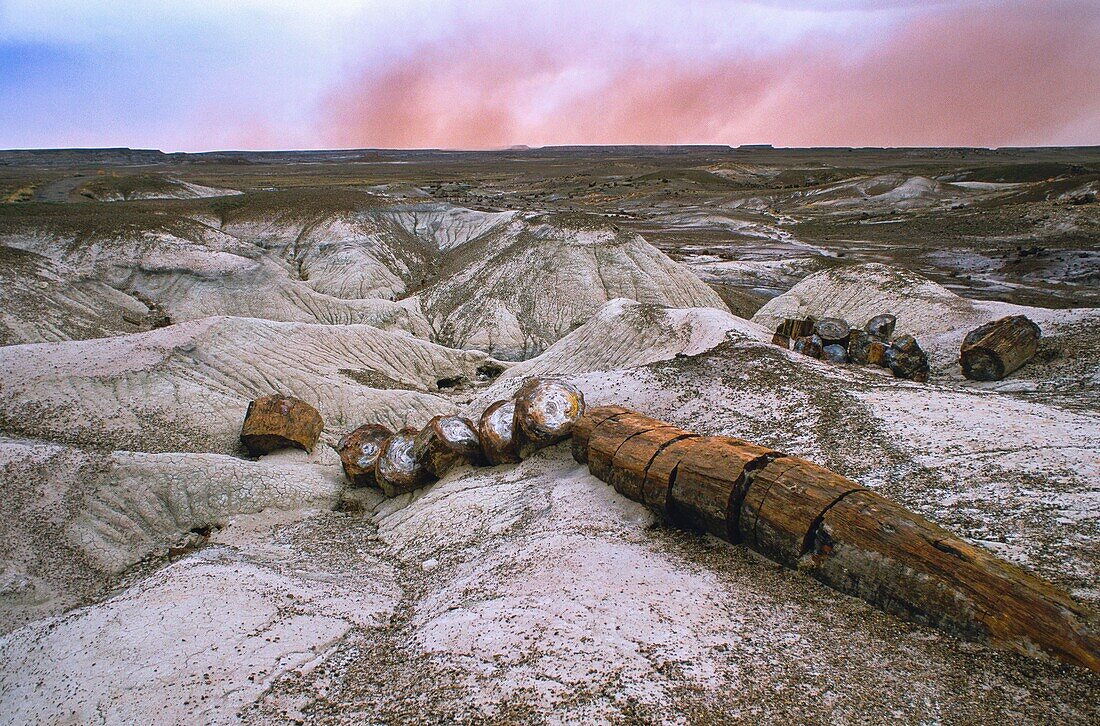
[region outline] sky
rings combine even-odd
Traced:
[[[1100,144],[1100,0],[564,0],[515,2],[511,0],[190,0],[127,2],[84,0],[0,0],[0,148],[123,146],[179,151],[300,148],[488,148],[574,144],[770,143],[779,146],[976,146]]]

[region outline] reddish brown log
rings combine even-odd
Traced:
[[[375,467],[383,442],[393,434],[387,427],[377,424],[366,424],[345,435],[338,443],[337,448],[345,473],[350,483],[355,487],[378,486],[375,474]]]
[[[376,478],[384,493],[390,497],[409,492],[431,483],[434,478],[424,465],[413,456],[413,448],[416,436],[419,432],[412,428],[402,428],[383,443],[382,450],[376,463]]]
[[[798,566],[799,560],[809,547],[808,538],[821,515],[836,501],[850,492],[863,489],[859,484],[813,463],[793,457],[776,459],[755,474],[741,508],[739,524],[741,535],[748,546],[776,561],[793,568]]]
[[[532,378],[521,387],[515,397],[515,415],[518,450],[521,456],[561,441],[569,436],[576,421],[583,415],[585,407],[583,393],[571,384],[559,379],[546,379]]]
[[[1100,672],[1100,633],[1090,615],[1066,593],[981,548],[962,541],[949,532],[870,491],[862,490],[843,497],[826,511],[812,536],[812,548],[805,564],[813,576],[832,587],[864,599],[894,613],[970,638],[1029,654],[1040,652]]]
[[[688,449],[680,459],[672,481],[668,501],[668,511],[671,520],[678,525],[700,530],[736,543],[741,541],[738,524],[738,518],[744,496],[753,472],[780,455],[774,450],[731,437],[705,437]]]
[[[973,380],[987,381],[1000,380],[1016,370],[1033,357],[1037,350],[1041,332],[1039,326],[1023,315],[1005,317],[979,327],[966,335],[960,350],[960,364],[966,377]]]
[[[697,435],[673,426],[662,426],[635,435],[625,441],[614,454],[608,482],[621,494],[637,502],[644,503],[643,489],[646,475],[651,461],[666,446],[676,441],[686,438],[693,438]]]
[[[314,407],[295,397],[273,394],[256,399],[249,404],[240,435],[241,443],[254,455],[263,454],[280,448],[295,447],[311,453],[316,444],[324,425],[321,415]]]
[[[456,466],[463,463],[481,466],[484,462],[479,437],[473,422],[462,416],[435,416],[416,436],[412,453],[413,457],[419,462],[435,477],[441,477]]]
[[[643,486],[643,501],[650,509],[666,517],[669,515],[669,495],[678,465],[686,454],[701,444],[702,437],[680,439],[662,448],[650,463]]]
[[[517,463],[521,460],[516,448],[514,415],[515,409],[515,401],[497,401],[486,409],[479,422],[478,430],[483,453],[488,463],[494,465],[509,463]]]
[[[572,456],[579,463],[587,463],[589,438],[594,428],[604,421],[615,416],[631,412],[627,409],[617,406],[601,406],[587,409],[574,426],[572,433]]]
[[[794,340],[793,350],[798,353],[819,359],[823,357],[823,343],[819,336],[814,335],[800,337]]]
[[[816,321],[813,317],[808,317],[803,319],[784,319],[777,328],[772,340],[773,344],[779,345],[789,349],[791,346],[791,341],[801,337],[811,335]]]
[[[850,336],[848,348],[848,354],[851,362],[861,364],[884,365],[887,345],[884,341],[864,331],[853,330]]]
[[[668,424],[637,413],[628,412],[605,420],[593,429],[589,438],[588,466],[591,473],[605,482],[609,482],[613,458],[619,447],[631,437],[653,429],[668,427]]]

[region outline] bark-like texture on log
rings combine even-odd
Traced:
[[[806,563],[814,577],[839,590],[862,598],[891,612],[977,640],[1030,653],[1040,652],[1100,672],[1100,630],[1094,618],[1062,591],[981,548],[966,543],[949,532],[870,491],[861,490],[841,499],[826,511],[815,531]]]
[[[588,455],[588,464],[590,472],[604,481],[610,481],[613,459],[620,446],[633,436],[655,429],[668,427],[668,424],[637,413],[626,413],[605,420],[595,427],[589,438]]]
[[[240,435],[241,443],[254,455],[267,453],[276,449],[292,447],[312,452],[324,426],[322,418],[316,408],[295,397],[273,394],[256,399],[249,404]]]
[[[336,449],[348,480],[355,487],[377,486],[375,471],[376,464],[382,444],[393,434],[388,428],[379,424],[367,424],[357,428],[340,439]]]
[[[750,547],[789,567],[797,567],[799,560],[809,546],[807,539],[819,518],[832,504],[851,491],[862,489],[860,485],[829,470],[802,459],[788,457],[776,460],[756,473],[741,509],[741,535]]]
[[[643,486],[643,503],[652,510],[667,517],[669,501],[670,489],[676,475],[677,468],[684,457],[702,441],[702,437],[677,440],[661,449],[651,462]]]
[[[613,456],[609,482],[621,494],[635,501],[644,502],[643,492],[646,475],[652,461],[661,450],[675,441],[698,436],[675,426],[663,426],[647,430],[633,436],[621,444]]]
[[[589,439],[593,430],[601,423],[609,418],[631,412],[627,409],[619,406],[599,406],[587,410],[574,425],[572,435],[572,456],[579,463],[588,463],[588,453]]]
[[[700,530],[736,543],[741,541],[738,519],[743,499],[753,472],[780,455],[774,450],[731,437],[707,437],[700,440],[681,457],[669,495],[668,508],[670,519],[678,525]]]
[[[966,335],[960,350],[960,364],[965,376],[973,380],[985,381],[1000,380],[1015,371],[1030,359],[1038,349],[1038,343],[1041,333],[1039,326],[1025,316],[1018,315],[1005,317],[979,327]]]

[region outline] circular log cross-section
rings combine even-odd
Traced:
[[[555,379],[536,379],[529,380],[520,388],[515,397],[515,414],[517,431],[522,433],[521,454],[554,444],[569,436],[574,425],[584,412],[584,400],[583,393],[567,382]]]
[[[416,435],[413,448],[413,457],[419,462],[435,477],[441,477],[460,463],[479,465],[484,462],[477,430],[470,419],[459,416],[436,416]]]
[[[847,322],[838,318],[825,318],[818,321],[814,327],[814,332],[822,341],[823,345],[829,345],[836,344],[846,346],[847,344],[851,329]]]
[[[414,441],[418,431],[412,428],[402,428],[383,443],[382,450],[376,463],[376,477],[379,485],[387,496],[391,497],[412,491],[433,481],[433,476],[422,463],[418,461],[413,454]]]
[[[273,394],[256,399],[249,404],[240,435],[241,443],[255,456],[278,449],[292,447],[311,452],[316,444],[324,425],[322,417],[316,408],[295,397]]]
[[[486,409],[479,421],[478,430],[483,454],[490,465],[498,465],[506,463],[517,463],[521,460],[516,448],[516,442],[514,434],[514,421],[515,401],[502,401],[494,403]]]
[[[1025,316],[1018,315],[1006,317],[979,327],[966,335],[960,349],[960,364],[966,377],[973,380],[986,381],[1000,380],[1016,370],[1029,360],[1036,353],[1041,333],[1039,326]]]
[[[889,314],[883,314],[871,318],[866,324],[864,330],[869,334],[875,337],[885,340],[890,340],[893,336],[896,326],[896,316]]]
[[[381,445],[393,434],[387,427],[377,424],[366,424],[345,435],[338,443],[337,450],[345,473],[350,483],[355,487],[378,486],[375,472],[377,459],[381,451]]]

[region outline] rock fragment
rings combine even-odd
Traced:
[[[859,364],[884,365],[887,343],[883,340],[861,330],[853,330],[850,337],[848,347],[848,357],[850,362]]]
[[[376,465],[376,478],[379,485],[389,498],[415,490],[432,482],[434,477],[424,464],[416,459],[413,453],[415,438],[419,432],[412,428],[402,428],[383,443]]]
[[[278,449],[292,447],[311,452],[316,444],[324,425],[322,417],[316,408],[295,397],[278,394],[273,394],[256,399],[249,404],[240,435],[241,443],[255,456]]]
[[[357,428],[340,439],[336,448],[348,480],[354,487],[378,486],[376,475],[376,465],[382,444],[393,434],[387,427],[377,424],[367,424]]]
[[[515,410],[515,402],[502,400],[494,403],[487,408],[479,420],[478,430],[483,454],[490,465],[498,465],[506,463],[517,463],[521,460],[517,450],[514,432],[515,424],[514,416]]]
[[[871,318],[865,325],[864,330],[871,335],[882,340],[889,340],[893,337],[895,330],[897,321],[896,316],[888,314],[883,314]]]
[[[909,335],[903,335],[893,340],[885,355],[885,362],[896,377],[921,382],[926,382],[930,374],[930,368],[927,357],[913,336]]]
[[[484,462],[479,435],[472,421],[462,416],[436,416],[418,433],[415,439],[412,454],[415,460],[421,463],[434,477],[441,477],[457,465],[463,463],[479,465]]]
[[[821,338],[815,334],[814,335],[804,336],[799,338],[794,341],[793,350],[798,353],[811,357],[820,359],[823,355],[823,344]]]
[[[1041,331],[1038,325],[1023,315],[1008,316],[981,326],[965,335],[960,351],[960,364],[966,377],[973,380],[986,381],[1000,380],[1015,371],[1030,359],[1037,352]]]
[[[822,358],[827,361],[834,363],[848,363],[848,354],[846,346],[838,343],[823,346]]]

